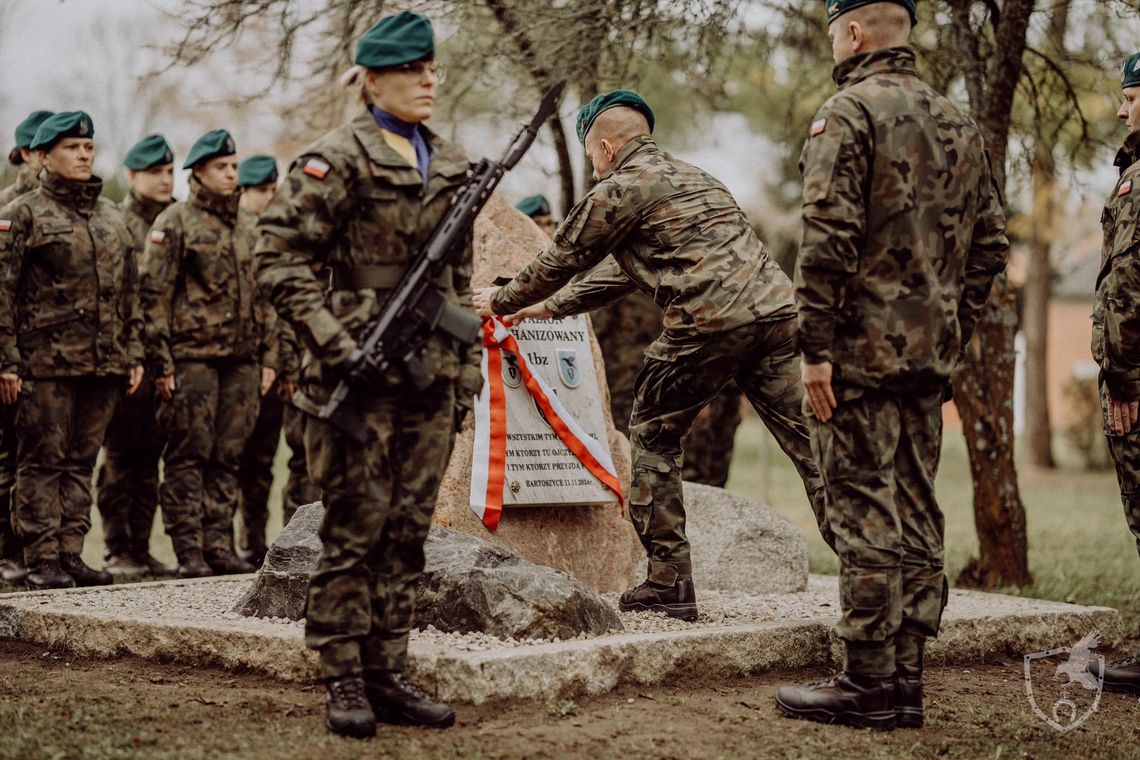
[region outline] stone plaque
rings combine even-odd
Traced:
[[[503,351],[503,375],[507,412],[506,479],[502,506],[587,505],[614,505],[618,499],[571,452],[553,430],[525,386],[513,354]],[[531,371],[542,379],[583,429],[611,455],[604,418],[602,400],[591,352],[587,318],[580,315],[558,320],[524,322],[511,330]]]

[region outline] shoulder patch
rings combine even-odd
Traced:
[[[165,231],[156,229],[151,231],[149,238],[151,243],[160,244],[164,243],[165,237]]]
[[[0,232],[6,232],[10,230],[11,226],[11,220],[7,219],[0,219]]]
[[[331,168],[329,164],[322,160],[317,158],[311,158],[304,164],[303,172],[308,175],[323,180]]]
[[[1120,197],[1130,194],[1133,184],[1133,179],[1128,179],[1121,183],[1119,187],[1117,192],[1117,196]]]
[[[813,137],[817,136],[825,132],[827,124],[827,118],[820,118],[812,123],[810,129],[810,136]]]

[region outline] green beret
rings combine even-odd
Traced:
[[[209,131],[199,138],[193,145],[182,168],[186,169],[191,168],[202,162],[215,157],[233,155],[236,151],[235,144],[229,132],[223,129]]]
[[[1122,67],[1122,87],[1125,88],[1140,86],[1140,53],[1135,53],[1124,60]]]
[[[37,110],[28,115],[16,128],[15,133],[15,147],[18,149],[25,149],[30,147],[39,126],[47,119],[53,115],[53,112],[45,110]]]
[[[596,97],[580,109],[577,118],[577,134],[580,141],[584,146],[586,135],[597,117],[603,112],[611,108],[622,106],[632,108],[642,113],[648,122],[650,132],[654,130],[655,120],[653,112],[645,101],[635,91],[619,89]]]
[[[278,178],[278,171],[276,162],[272,157],[264,155],[256,155],[243,160],[238,167],[238,187],[244,187],[257,186],[276,182]]]
[[[94,134],[93,122],[90,116],[82,111],[56,113],[44,120],[37,129],[29,148],[35,150],[48,150],[61,139],[69,137],[93,138]]]
[[[880,2],[891,2],[907,9],[910,15],[912,26],[917,23],[916,0],[825,0],[828,14],[828,20],[829,24],[845,13],[854,9]]]
[[[135,144],[128,152],[124,158],[123,163],[128,169],[135,171],[142,171],[154,167],[173,163],[174,159],[173,153],[164,137],[158,134],[153,134],[145,137]]]
[[[397,14],[383,18],[361,36],[357,44],[354,63],[372,69],[378,69],[434,58],[434,37],[431,21],[426,17],[406,10]]]
[[[516,205],[516,209],[530,217],[549,215],[552,213],[549,203],[543,194],[529,196],[523,199]]]

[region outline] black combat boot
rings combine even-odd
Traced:
[[[79,554],[61,553],[59,562],[62,569],[73,578],[78,587],[113,585],[114,578],[111,574],[102,570],[96,570],[86,565],[82,560]]]
[[[348,676],[326,681],[326,726],[332,733],[355,738],[369,738],[376,734],[376,719],[366,697],[364,680],[359,676]]]
[[[896,665],[894,698],[897,726],[901,728],[920,728],[924,726],[922,668],[902,665]]]
[[[213,571],[203,558],[202,554],[198,549],[193,549],[178,555],[179,563],[177,570],[177,576],[188,579],[193,578],[209,577],[214,575]]]
[[[638,586],[622,594],[619,601],[619,610],[626,612],[664,612],[667,616],[687,621],[695,621],[699,615],[695,598],[695,590],[691,579],[678,579],[673,586],[665,586],[647,580]]]
[[[454,724],[455,714],[450,706],[433,701],[423,690],[405,680],[402,673],[390,671],[374,671],[366,674],[365,682],[368,699],[377,720],[385,723],[423,726],[435,728],[448,728]]]
[[[1140,696],[1140,655],[1134,655],[1112,662],[1104,667],[1103,680],[1103,690],[1108,691],[1128,694],[1134,696]],[[1088,670],[1095,676],[1100,677],[1100,668],[1097,660],[1089,663]]]
[[[26,579],[28,575],[28,569],[15,559],[0,559],[0,580],[8,584],[15,585],[23,583]]]
[[[263,564],[268,551],[267,547],[254,547],[247,550],[243,555],[244,560],[256,569],[260,569]]]
[[[894,705],[895,680],[894,676],[867,676],[840,673],[829,680],[803,687],[783,687],[777,692],[776,703],[783,716],[830,724],[834,723],[878,730],[893,730],[896,726],[896,715]]]
[[[129,554],[125,553],[115,554],[108,559],[105,568],[112,576],[127,579],[137,579],[149,574],[148,569]]]
[[[227,549],[208,550],[204,554],[205,560],[215,575],[245,574],[255,572],[256,568]]]
[[[145,548],[132,553],[133,559],[145,568],[147,575],[164,577],[174,575],[177,571],[177,565],[169,565],[159,560],[152,555]]]
[[[25,582],[28,587],[34,590],[38,590],[72,588],[76,586],[76,581],[72,576],[62,570],[57,559],[39,561],[30,568]]]

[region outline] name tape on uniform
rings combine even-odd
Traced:
[[[827,118],[821,118],[812,123],[810,129],[810,136],[814,137],[824,133],[827,125]]]
[[[1133,184],[1133,179],[1129,179],[1120,184],[1118,191],[1118,197],[1130,194]]]
[[[330,165],[320,159],[312,158],[306,162],[302,172],[318,179],[324,179],[330,169]]]

